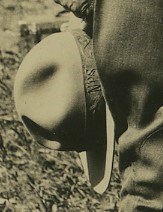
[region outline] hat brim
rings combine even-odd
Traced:
[[[91,151],[84,151],[79,153],[79,154],[82,164],[85,174],[92,186],[94,190],[98,193],[102,194],[107,188],[109,184],[111,178],[111,174],[113,165],[113,161],[114,143],[114,122],[108,106],[106,104],[106,148],[103,148]]]

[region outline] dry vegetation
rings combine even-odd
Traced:
[[[43,15],[53,19],[57,7],[53,5],[52,0],[42,1],[44,0],[0,0],[0,31],[1,35],[0,40],[0,124],[0,211],[32,212],[65,211],[118,211],[118,202],[119,198],[120,182],[117,170],[117,156],[115,152],[115,159],[114,170],[110,187],[104,195],[99,195],[92,190],[84,175],[77,153],[71,152],[67,153],[51,151],[38,146],[27,133],[19,120],[14,108],[13,93],[13,87],[14,77],[25,52],[29,49],[31,44],[29,39],[22,47],[22,42],[19,35],[19,30],[18,21],[31,18],[33,22],[39,17]]]

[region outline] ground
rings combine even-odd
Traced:
[[[0,3],[0,55],[0,140],[0,211],[26,212],[31,211],[35,212],[76,211],[100,211],[118,211],[118,206],[120,185],[120,181],[117,169],[117,150],[115,154],[114,170],[113,172],[110,186],[104,195],[100,195],[93,191],[86,179],[77,153],[73,152],[66,153],[62,152],[56,152],[42,148],[35,143],[26,131],[20,122],[14,107],[13,94],[13,86],[15,74],[24,55],[33,44],[31,40],[26,40],[26,45],[22,45],[23,42],[20,36],[20,25],[25,20],[33,22],[40,20],[54,20],[57,8],[51,0],[1,0]]]

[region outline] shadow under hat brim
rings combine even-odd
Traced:
[[[91,185],[96,192],[102,194],[107,188],[109,184],[111,177],[112,168],[113,164],[114,141],[114,122],[108,106],[106,104],[106,143],[105,147],[103,146],[98,146],[98,148],[91,151],[84,151],[80,153],[79,154],[82,164],[86,176],[91,184]]]

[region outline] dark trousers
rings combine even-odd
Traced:
[[[116,128],[115,127],[116,137],[119,147],[119,166],[122,179],[122,184],[120,212],[144,211],[151,212],[159,211],[163,211],[163,0],[97,0],[96,3],[94,33],[94,44],[95,56],[100,77],[103,87],[105,97],[114,117]]]

